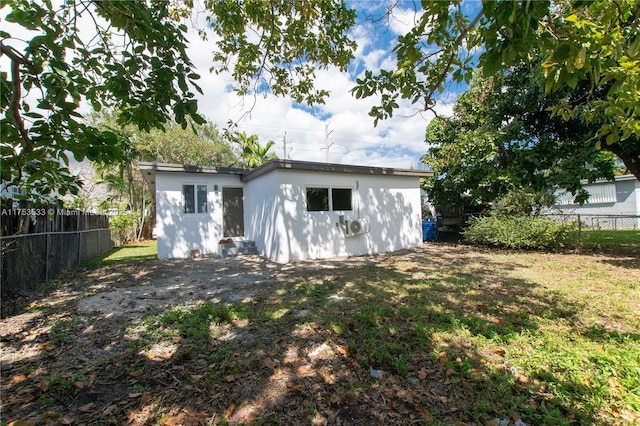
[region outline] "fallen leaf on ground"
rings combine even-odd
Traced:
[[[404,389],[400,389],[397,393],[398,397],[406,402],[410,404],[414,404],[418,405],[419,398],[416,393]]]
[[[225,413],[225,417],[228,418],[232,415],[235,409],[235,405],[233,404],[227,408],[227,409]]]
[[[23,420],[19,420],[13,421],[8,424],[8,426],[35,426],[39,423],[38,422],[32,419],[27,419]]]
[[[141,396],[140,405],[142,406],[146,405],[150,400],[151,402],[151,396],[148,392],[144,392]]]
[[[102,415],[103,416],[107,416],[113,412],[117,407],[115,404],[113,404],[108,406],[103,410]]]
[[[348,355],[348,350],[346,346],[337,346],[337,352],[341,355],[345,356]]]
[[[79,411],[84,412],[88,412],[92,411],[95,404],[93,403],[88,403],[78,408]]]
[[[12,377],[11,383],[14,384],[16,384],[22,382],[26,380],[26,376],[24,374],[20,374]]]
[[[422,416],[425,421],[431,421],[433,418],[429,411],[426,410],[422,405],[418,404],[416,404],[415,408]]]
[[[278,362],[274,360],[268,358],[264,360],[264,365],[271,369],[275,369],[278,364]]]

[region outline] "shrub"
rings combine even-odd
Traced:
[[[520,216],[532,215],[537,216],[543,208],[548,207],[554,204],[555,200],[554,196],[543,191],[537,191],[526,188],[520,188],[511,190],[497,199],[495,205],[498,215],[522,215]]]
[[[557,250],[575,246],[577,239],[577,226],[575,222],[564,224],[545,218],[537,218],[530,216],[485,216],[472,218],[467,229],[463,233],[465,241],[475,244],[517,249],[536,249]]]
[[[117,215],[110,218],[109,223],[112,235],[112,239],[115,246],[120,246],[126,244],[126,243],[135,239],[139,217],[139,214],[135,212],[121,212]]]

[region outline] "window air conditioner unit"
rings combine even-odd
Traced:
[[[366,219],[359,219],[357,220],[345,221],[345,228],[347,236],[353,236],[362,234],[370,232],[370,225]]]

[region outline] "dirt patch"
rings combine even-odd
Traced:
[[[366,257],[351,259],[336,259],[300,262],[284,265],[274,263],[257,256],[243,256],[229,259],[205,258],[183,261],[169,261],[164,269],[155,264],[152,272],[141,271],[137,275],[137,281],[144,281],[136,286],[125,285],[115,290],[104,292],[79,300],[77,307],[78,313],[84,315],[101,315],[131,317],[191,301],[208,301],[218,304],[243,302],[249,303],[273,291],[272,284],[296,276],[342,269],[364,264],[375,264],[375,257]],[[120,274],[113,272],[96,278],[100,281],[120,280]]]
[[[179,274],[153,281],[154,284],[136,287],[124,288],[102,293],[80,300],[78,304],[78,312],[85,315],[94,314],[108,314],[129,317],[193,300],[206,300],[216,303],[232,303],[242,301],[250,301],[259,295],[269,291],[269,285],[277,280],[272,270],[266,267],[261,269],[244,272],[219,271],[220,264],[228,268],[233,262],[233,267],[227,269],[238,269],[243,263],[251,263],[251,259],[244,259],[233,261],[200,261],[197,268],[191,269],[188,274]]]

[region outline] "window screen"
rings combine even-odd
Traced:
[[[308,187],[306,191],[307,211],[329,211],[329,192],[328,188]]]
[[[206,213],[207,211],[207,186],[205,185],[197,185],[197,212],[200,213]]]
[[[590,185],[584,186],[584,189],[588,191],[590,195],[587,204],[613,203],[617,202],[616,185],[613,183]],[[568,205],[575,204],[574,197],[569,191],[556,191],[556,205]]]
[[[349,188],[345,189],[341,188],[332,188],[332,211],[348,211],[352,210],[352,190]]]
[[[616,187],[614,183],[605,184],[590,186],[586,187],[586,188],[590,194],[590,196],[587,202],[588,204],[609,203],[615,203],[617,200],[616,191]]]
[[[195,213],[195,202],[194,185],[183,185],[183,191],[184,209],[184,213]]]
[[[185,184],[183,187],[183,193],[184,213],[190,214],[191,213],[207,213],[207,185],[201,185]]]

